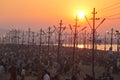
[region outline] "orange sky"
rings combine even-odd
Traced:
[[[74,24],[74,20],[76,12],[79,10],[81,10],[85,11],[85,12],[89,19],[92,15],[91,13],[94,7],[96,8],[96,12],[98,9],[98,14],[95,16],[100,17],[102,17],[103,18],[107,16],[113,15],[117,13],[120,13],[120,8],[119,8],[112,10],[111,11],[111,7],[105,10],[100,10],[99,12],[99,9],[102,9],[106,7],[114,4],[118,2],[119,4],[114,5],[116,8],[116,6],[120,7],[120,1],[118,0],[0,0],[0,28],[8,28],[7,29],[11,28],[11,25],[14,25],[15,28],[21,27],[21,26],[26,25],[32,25],[30,26],[30,27],[37,30],[38,28],[39,30],[40,26],[42,27],[46,27],[51,26],[55,24],[56,25],[58,24],[60,19],[62,19],[64,24],[67,26],[69,25],[67,24]],[[120,23],[120,19],[116,19],[112,20],[106,20],[103,24],[99,29],[101,32],[104,28],[104,30],[108,30],[113,27],[120,30],[120,26],[119,28]],[[81,24],[86,23],[82,21],[81,20],[79,24]],[[115,17],[120,17],[120,15],[116,15],[118,16],[109,17],[111,18]],[[34,26],[33,28],[32,24],[34,24]],[[18,25],[20,25],[19,26],[15,26]],[[25,28],[25,26],[24,27],[21,28]],[[97,20],[97,22],[96,25],[98,22]],[[26,28],[28,28],[27,26]],[[4,27],[3,26],[4,24]]]

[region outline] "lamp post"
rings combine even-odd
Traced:
[[[120,31],[117,30],[116,32],[117,38],[117,51],[120,52]]]
[[[110,51],[112,51],[112,47],[113,41],[113,27],[111,30],[111,40],[110,47]]]
[[[95,78],[94,65],[94,59],[95,47],[95,16],[96,12],[95,11],[95,7],[93,10],[93,38],[92,42],[93,40],[92,45],[92,75],[94,79],[92,80],[96,79]]]
[[[50,26],[48,29],[48,33],[47,31],[48,35],[48,41],[47,39],[48,45],[47,43],[48,51],[48,57],[49,59],[50,51],[50,42],[52,33],[56,30],[55,29],[53,30],[52,31]]]
[[[107,40],[107,34],[109,34],[109,32],[107,31],[105,32],[104,41],[104,49],[106,52],[106,48]]]
[[[106,52],[106,31],[105,33],[104,44],[104,49]]]
[[[76,53],[75,55],[76,51],[76,47],[78,43],[77,42],[77,35],[79,32],[84,30],[85,28],[86,30],[86,27],[82,28],[78,33],[77,27],[79,27],[78,24],[78,22],[79,18],[84,18],[84,17],[83,13],[78,13],[80,14],[76,15],[75,22],[74,28],[75,26],[74,30],[74,33],[73,33],[73,29],[72,29],[71,25],[69,25],[71,30],[73,34],[73,49],[72,57],[72,61],[73,67],[72,74],[74,74],[74,70],[75,60]],[[79,16],[80,17],[78,17],[78,16]]]
[[[43,44],[42,39],[42,35],[44,35],[45,34],[43,30],[41,29],[40,28],[39,35],[39,54],[41,54],[42,48],[42,42]]]
[[[80,27],[78,26],[78,22],[79,18],[78,20],[78,15],[76,15],[75,24],[74,28],[75,26],[74,30],[74,34],[73,32],[74,36],[73,43],[73,48],[72,61],[73,67],[72,74],[74,74],[74,69],[75,61],[76,51],[76,47],[78,43],[77,42],[77,36],[78,32],[77,27]],[[80,30],[80,31],[84,30],[86,27],[85,27]],[[72,29],[70,25],[71,31]],[[81,16],[80,18],[82,18]]]
[[[76,16],[75,22],[75,26],[74,35],[73,48],[73,59],[72,57],[73,61],[73,70],[74,72],[74,68],[75,58],[75,53],[76,49],[75,51],[76,47],[76,43],[77,33],[78,21],[78,16]]]
[[[91,29],[93,34],[92,35],[93,40],[92,41],[92,74],[93,80],[95,80],[95,76],[94,67],[94,61],[95,47],[95,33],[97,29],[98,27],[99,29],[99,27],[106,19],[105,18],[101,21],[97,27],[95,27],[95,20],[99,20],[100,19],[95,17],[95,16],[97,13],[95,10],[95,8],[93,8],[93,14],[92,12],[93,15],[93,19],[92,17],[93,23],[93,27],[91,26],[86,16],[85,17],[86,20],[88,24]]]
[[[28,30],[28,54],[30,51],[30,38],[31,34],[29,33],[31,33],[31,29],[29,27]]]
[[[65,29],[67,27],[63,27],[63,23],[61,19],[60,21],[59,26],[57,29],[54,25],[54,27],[58,34],[58,45],[57,49],[58,47],[57,52],[57,61],[59,65],[60,63],[60,55],[61,57],[60,53],[61,43],[61,39],[62,33]]]
[[[23,30],[22,35],[22,45],[24,45],[24,40],[25,36],[24,38],[25,34]]]

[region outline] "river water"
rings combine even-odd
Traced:
[[[86,45],[80,44],[76,45],[79,47],[77,48],[85,48],[92,49],[92,44]],[[96,49],[101,50],[105,50],[105,45],[103,44],[97,44],[95,47]],[[117,51],[117,45],[115,44],[113,44],[112,47],[112,51]],[[106,50],[110,50],[109,49],[111,46],[110,44],[106,44]],[[67,46],[71,46],[73,45],[65,44],[63,46],[69,47]]]

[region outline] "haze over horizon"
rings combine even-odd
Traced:
[[[97,31],[104,33],[107,29],[109,32],[111,28],[114,28],[116,30],[120,30],[120,14],[120,1],[118,0],[111,0],[107,1],[103,0],[98,1],[96,0],[68,0],[70,1],[64,0],[26,0],[3,0],[1,1],[0,2],[0,16],[1,14],[0,21],[0,32],[4,32],[4,30],[8,30],[12,28],[21,29],[27,30],[29,27],[32,29],[37,31],[38,29],[43,28],[48,28],[49,26],[58,25],[60,20],[62,19],[64,24],[64,25],[68,27],[69,24],[75,24],[75,16],[78,10],[80,10],[84,11],[86,16],[89,18],[93,17],[92,16],[91,12],[93,11],[93,7],[94,9],[95,7],[97,12],[96,17],[102,18],[106,18],[106,19],[102,25],[101,25]],[[79,19],[79,25],[82,26],[88,26],[86,21],[81,19],[80,21]],[[99,24],[102,19],[98,20],[100,21],[96,21],[96,26]],[[87,30],[90,31],[90,30],[89,26]],[[92,26],[92,21],[90,21],[90,22]]]

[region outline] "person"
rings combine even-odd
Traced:
[[[102,76],[98,76],[100,77],[96,78],[96,80],[102,80]]]
[[[93,80],[93,79],[90,75],[86,74],[86,78],[85,76],[84,80]]]
[[[44,73],[43,80],[50,80],[50,75],[48,71],[46,70],[44,70]]]
[[[4,67],[1,63],[0,68],[0,73],[3,73],[4,71]]]
[[[21,72],[21,80],[24,80],[25,76],[25,69],[24,66]]]
[[[77,71],[76,78],[76,80],[82,80],[81,77],[80,71]]]
[[[10,80],[17,80],[17,69],[15,64],[13,63],[10,69]]]
[[[4,72],[4,67],[1,63],[0,65],[0,78],[3,74]]]
[[[77,80],[76,76],[74,74],[71,79],[72,80]]]
[[[60,78],[58,74],[54,76],[53,80],[60,80]]]
[[[42,76],[43,76],[42,70],[39,69],[37,72],[37,80],[42,80]]]

